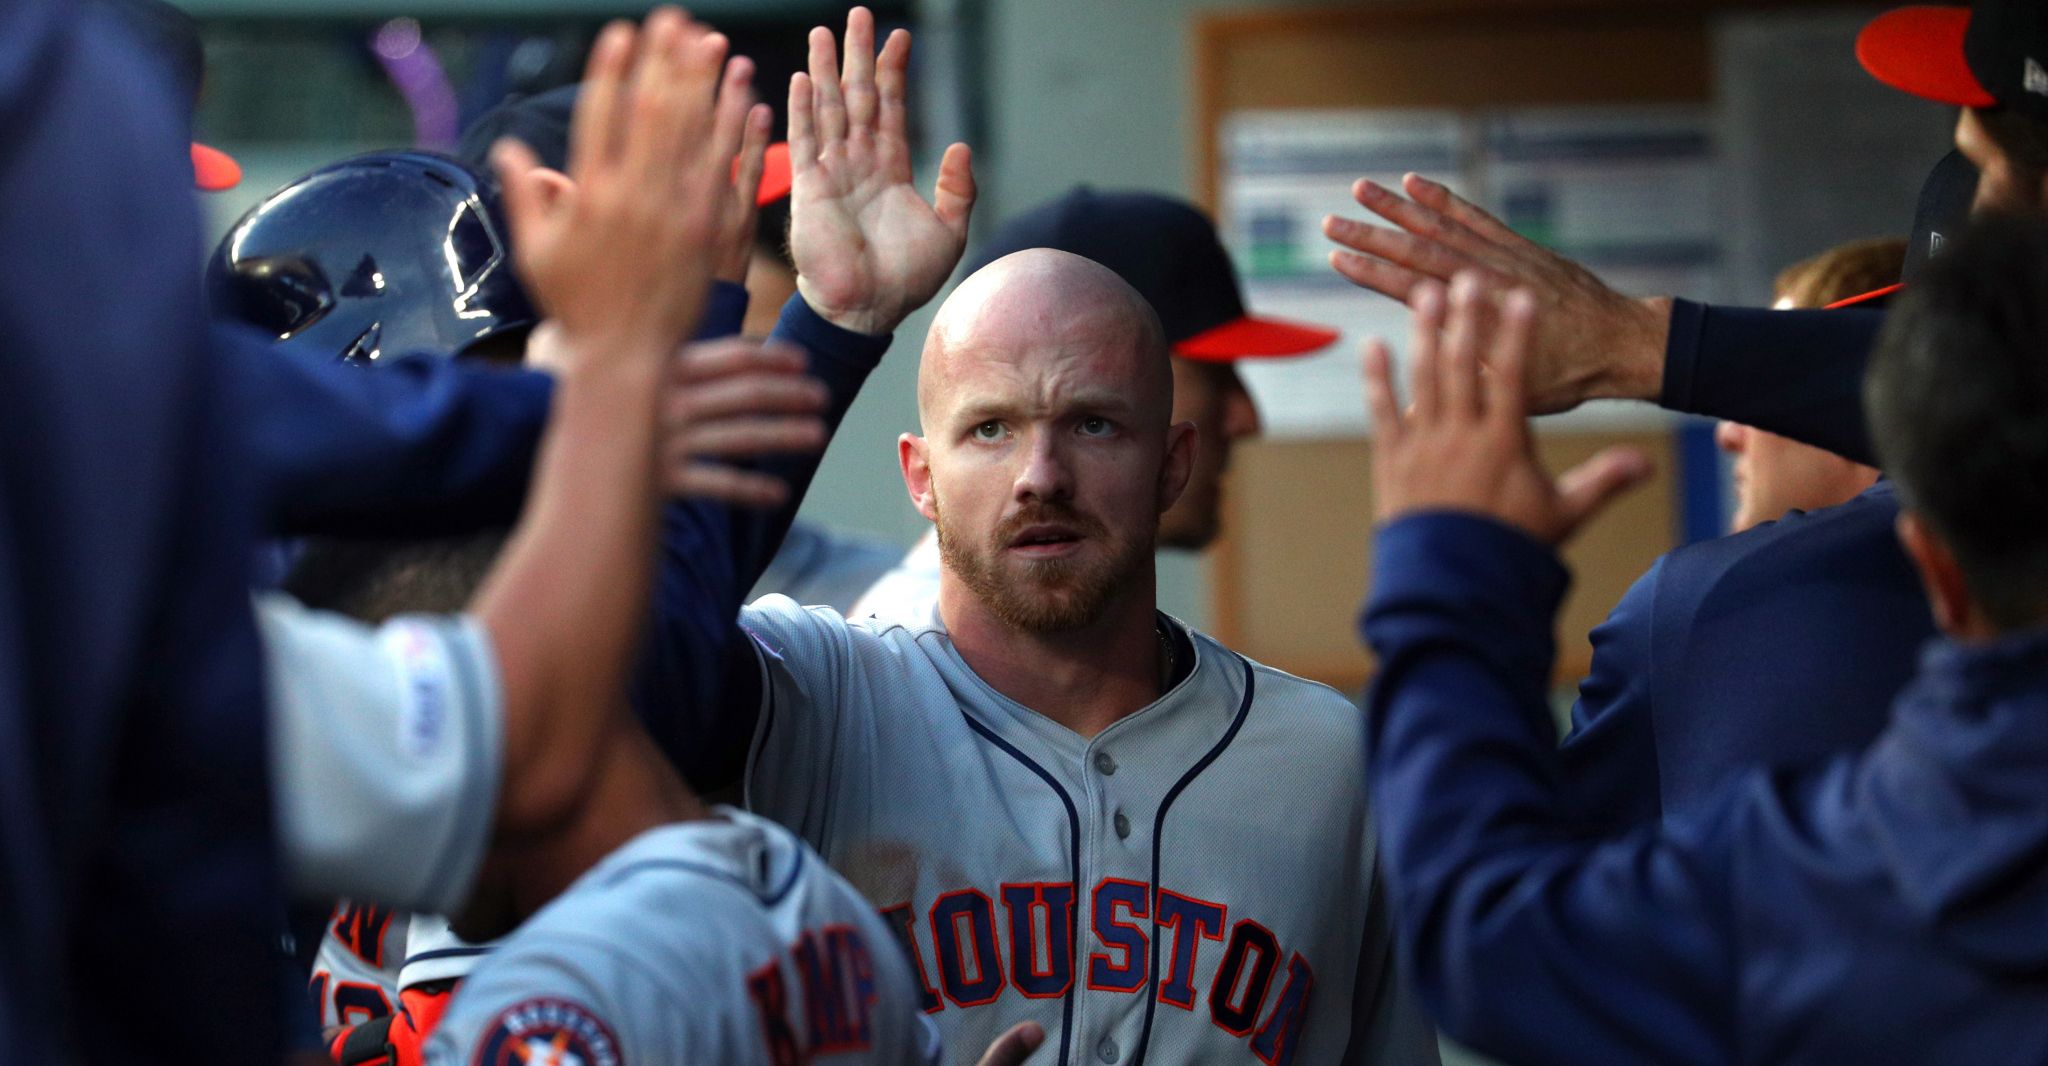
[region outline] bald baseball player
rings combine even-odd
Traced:
[[[1212,222],[1190,203],[1156,193],[1099,191],[1084,185],[1006,221],[977,250],[969,272],[1014,252],[1032,248],[1053,248],[1083,256],[1110,268],[1149,302],[1160,318],[1173,357],[1173,420],[1196,426],[1196,458],[1186,489],[1161,520],[1158,539],[1161,547],[1197,551],[1209,546],[1220,530],[1223,486],[1234,445],[1260,433],[1260,414],[1237,369],[1243,360],[1295,357],[1327,347],[1338,335],[1334,329],[1247,312],[1234,268]],[[929,611],[938,594],[942,564],[934,533],[929,533],[855,603],[849,618],[870,614],[914,618]]]
[[[1149,304],[1111,271],[1079,256],[1041,248],[1002,258],[964,281],[942,306],[926,341],[918,380],[921,432],[902,435],[898,456],[911,501],[937,528],[945,565],[937,607],[918,623],[847,619],[770,596],[741,613],[758,663],[751,685],[736,683],[731,712],[754,725],[743,770],[749,807],[796,830],[877,905],[911,959],[922,1000],[951,1047],[975,1048],[1020,1020],[1043,1025],[1053,1061],[1434,1062],[1434,1035],[1398,993],[1373,875],[1374,850],[1356,777],[1363,771],[1359,715],[1337,692],[1250,662],[1157,611],[1153,555],[1161,517],[1181,494],[1195,462],[1193,426],[1170,421],[1172,372],[1162,329]]]

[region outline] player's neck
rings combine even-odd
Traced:
[[[1088,738],[1157,700],[1163,691],[1162,646],[1157,626],[1156,578],[1148,568],[1091,626],[1059,633],[1033,633],[1013,628],[994,616],[962,583],[947,577],[941,581],[939,609],[951,640],[965,662],[988,684],[1003,695]]]
[[[645,732],[636,725],[620,729],[609,739],[590,793],[569,822],[520,851],[522,872],[517,888],[522,913],[531,913],[533,902],[554,897],[603,858],[642,833],[664,825],[710,817],[709,808],[690,790]]]

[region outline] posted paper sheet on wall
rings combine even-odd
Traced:
[[[1250,111],[1227,115],[1222,138],[1221,226],[1253,311],[1337,327],[1343,334],[1331,348],[1302,358],[1242,361],[1239,367],[1261,410],[1267,434],[1283,437],[1352,436],[1370,432],[1362,399],[1361,345],[1371,335],[1387,338],[1400,360],[1410,328],[1405,307],[1347,282],[1327,264],[1332,244],[1320,234],[1323,216],[1337,214],[1379,222],[1351,198],[1352,183],[1363,176],[1398,190],[1401,175],[1413,171],[1439,181],[1503,218],[1520,233],[1580,261],[1623,292],[1717,299],[1722,291],[1721,213],[1710,115],[1704,107],[1528,109],[1468,112],[1430,110]],[[1668,416],[1645,404],[1593,404],[1544,422],[1551,429],[1636,429],[1668,425]]]

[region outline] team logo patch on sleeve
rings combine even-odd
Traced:
[[[561,998],[543,997],[522,1001],[502,1011],[487,1029],[472,1060],[472,1066],[623,1066],[617,1040],[609,1028],[584,1006]]]

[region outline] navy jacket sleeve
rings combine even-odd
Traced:
[[[216,330],[216,348],[253,391],[250,428],[272,534],[361,536],[453,533],[507,525],[517,516],[551,398],[552,378],[541,372],[499,368],[425,353],[389,360],[371,374],[358,367],[278,351],[265,336],[225,323]],[[748,296],[743,286],[719,281],[712,288],[697,335],[707,339],[735,334],[744,318]]]
[[[1733,997],[1725,834],[1711,818],[1685,828],[1592,839],[1574,819],[1562,787],[1545,687],[1552,655],[1551,624],[1569,578],[1550,549],[1507,527],[1469,515],[1432,514],[1405,518],[1382,529],[1375,543],[1372,592],[1361,626],[1381,665],[1368,696],[1369,787],[1403,966],[1445,1031],[1487,1052],[1530,1063],[1642,1062],[1723,1063],[1736,1058],[1730,1035]]]
[[[677,501],[664,510],[663,563],[656,588],[652,628],[632,687],[635,707],[659,746],[698,790],[715,789],[739,780],[758,709],[758,679],[749,643],[742,638],[735,622],[743,598],[773,558],[789,528],[820,461],[818,453],[768,457],[752,465],[782,477],[792,490],[784,506],[766,510],[728,507],[696,501]],[[785,305],[773,336],[805,350],[809,372],[825,384],[829,396],[825,417],[828,431],[835,431],[867,378],[889,347],[891,337],[853,333],[828,323],[796,295]]]
[[[142,1062],[183,1055],[166,1038],[218,1062],[275,1064],[283,1048],[271,956],[282,901],[271,840],[260,667],[244,577],[255,521],[232,383],[210,359],[194,255],[200,241],[188,150],[167,72],[84,5],[46,0],[7,0],[0,10],[0,411],[0,855],[0,1058],[12,1062]]]
[[[1631,586],[1608,617],[1589,634],[1593,654],[1588,675],[1582,680],[1572,712],[1572,729],[1560,749],[1564,774],[1581,815],[1600,824],[1620,828],[1656,820],[1661,814],[1658,754],[1653,713],[1656,673],[1654,650],[1654,606],[1666,559],[1662,557]]]
[[[1868,465],[1876,462],[1863,419],[1861,393],[1865,364],[1885,317],[1882,312],[1847,309],[1835,311],[1792,311],[1718,307],[1677,300],[1672,310],[1661,405],[1673,410],[1731,420],[1811,444]]]
[[[551,397],[552,379],[546,374],[423,355],[400,357],[369,372],[360,367],[280,352],[258,333],[224,324],[215,328],[215,350],[251,392],[248,429],[270,533],[282,535],[432,535],[508,525],[517,515]]]

